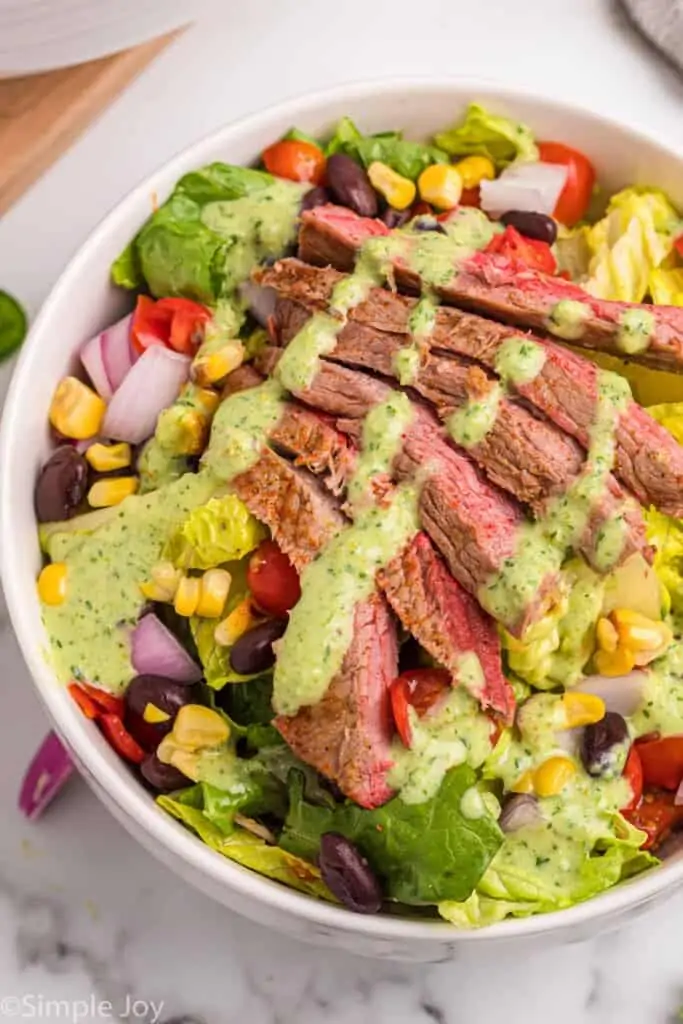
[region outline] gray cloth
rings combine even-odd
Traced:
[[[635,25],[652,43],[680,68],[683,69],[683,0],[621,0]]]

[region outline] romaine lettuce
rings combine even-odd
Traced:
[[[367,810],[350,803],[332,809],[313,805],[303,798],[303,777],[294,772],[290,784],[290,809],[280,841],[283,848],[307,860],[315,861],[323,832],[336,831],[352,840],[366,857],[383,885],[386,895],[407,904],[437,903],[443,900],[465,900],[474,889],[501,843],[502,834],[495,820],[486,811],[478,818],[466,818],[461,809],[462,797],[476,782],[475,771],[463,765],[448,772],[436,796],[420,804],[407,805],[397,796],[379,809]]]
[[[435,163],[448,163],[448,155],[437,147],[404,139],[401,132],[387,132],[370,135],[363,135],[350,118],[344,116],[338,124],[334,134],[327,144],[325,153],[329,156],[338,152],[348,155],[366,167],[376,161],[387,164],[400,174],[414,181],[425,168]]]
[[[492,114],[479,104],[471,103],[462,122],[436,135],[435,144],[452,156],[462,157],[472,154],[478,154],[488,156],[499,170],[516,160],[525,161],[538,161],[538,151],[532,132],[526,125],[501,116]]]
[[[242,559],[255,548],[265,537],[267,532],[263,526],[249,511],[245,504],[235,494],[227,494],[220,497],[215,497],[205,504],[193,510],[169,544],[167,550],[167,557],[179,567],[185,569],[206,569]]]
[[[666,269],[662,268],[651,271],[649,282],[649,292],[653,302],[658,305],[666,305],[683,306],[683,269],[679,268]]]

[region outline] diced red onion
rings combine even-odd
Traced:
[[[138,674],[150,674],[162,676],[179,683],[191,684],[201,680],[202,671],[177,639],[158,618],[154,613],[147,613],[139,622],[133,631],[131,641],[131,658],[133,666]]]
[[[494,217],[498,217],[510,210],[515,210],[552,215],[567,178],[567,168],[559,165],[538,162],[514,164],[504,170],[496,180],[481,182],[481,206],[484,211]]]
[[[683,779],[682,779],[676,792],[674,802],[676,806],[683,806]]]
[[[94,388],[103,399],[108,400],[112,397],[113,392],[103,360],[102,343],[103,334],[99,334],[86,343],[81,350],[80,355],[81,362]]]
[[[50,732],[44,740],[31,762],[23,779],[19,797],[19,808],[27,818],[34,819],[39,817],[65,785],[75,769],[68,753],[55,732]]]
[[[242,297],[247,303],[251,314],[261,326],[267,326],[268,319],[274,314],[277,298],[277,293],[273,288],[261,286],[251,281],[246,281],[240,286],[239,290]]]
[[[102,358],[109,382],[113,391],[118,389],[134,362],[134,355],[131,342],[131,327],[133,314],[129,314],[102,332],[101,338]]]
[[[161,346],[154,346],[147,349],[133,365],[109,404],[101,431],[102,435],[117,440],[138,444],[150,437],[154,430],[159,413],[175,400],[183,384],[188,380],[191,359]]]
[[[578,757],[585,727],[579,726],[574,728],[556,730],[555,735],[556,745],[572,757]]]
[[[580,692],[589,693],[599,697],[604,701],[608,711],[616,712],[625,717],[633,715],[643,702],[647,676],[646,672],[635,670],[623,676],[611,677],[596,675],[588,676],[579,684],[573,688],[573,692]]]
[[[531,794],[513,794],[506,799],[501,812],[498,823],[503,832],[510,833],[522,828],[534,825],[540,822],[542,818],[537,801]]]

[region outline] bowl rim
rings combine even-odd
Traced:
[[[148,794],[133,777],[122,779],[113,768],[120,762],[80,716],[65,713],[64,688],[59,685],[31,631],[17,591],[16,574],[23,569],[12,544],[12,504],[6,478],[8,459],[19,427],[24,394],[30,394],[30,370],[36,358],[36,346],[62,294],[76,287],[83,265],[126,210],[154,192],[157,178],[180,174],[185,163],[208,148],[229,147],[231,138],[273,122],[294,123],[298,116],[335,101],[382,96],[393,99],[408,91],[412,94],[452,90],[481,98],[504,98],[506,103],[535,102],[554,108],[558,115],[579,116],[594,126],[620,130],[634,141],[656,147],[666,158],[683,158],[681,149],[666,145],[651,130],[534,89],[511,87],[492,79],[450,76],[413,76],[369,79],[297,95],[229,122],[186,146],[144,178],[111,208],[72,255],[44,302],[24,344],[7,393],[0,431],[0,570],[10,618],[32,681],[56,728],[100,798],[131,833],[163,860],[159,847],[184,864],[216,885],[234,889],[240,896],[322,929],[385,940],[429,941],[451,946],[520,938],[567,930],[573,925],[614,917],[648,902],[667,887],[683,881],[683,860],[650,871],[573,907],[520,919],[510,919],[481,929],[461,930],[445,921],[400,918],[387,915],[361,916],[286,887],[220,856],[163,811],[155,810]]]

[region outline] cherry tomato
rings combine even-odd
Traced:
[[[97,706],[78,684],[73,683],[68,685],[68,691],[86,718],[93,720],[97,718],[99,714],[99,710]]]
[[[641,800],[643,792],[643,772],[641,760],[637,748],[634,743],[631,747],[624,767],[623,776],[629,783],[632,791],[632,800],[622,809],[622,813],[635,810],[638,806]]]
[[[636,809],[623,812],[626,819],[632,824],[646,833],[647,837],[641,848],[647,850],[652,849],[665,839],[672,828],[683,821],[683,806],[677,807],[674,803],[674,794],[656,790],[645,793],[640,804]]]
[[[411,209],[411,219],[420,216],[426,216],[433,215],[434,211],[431,205],[424,201],[421,200],[415,203]]]
[[[674,247],[680,257],[683,257],[683,235],[680,235],[674,242]]]
[[[459,202],[459,206],[475,207],[479,208],[481,201],[481,193],[480,186],[476,186],[468,189],[463,189],[461,195]]]
[[[403,743],[408,749],[411,745],[412,739],[408,707],[413,707],[418,717],[423,717],[426,713],[451,687],[451,676],[445,669],[429,668],[418,668],[406,671],[396,678],[390,688],[390,697],[393,715],[397,730]]]
[[[583,153],[561,143],[551,142],[540,142],[538,146],[540,158],[542,162],[560,165],[567,167],[567,180],[557,202],[554,212],[555,218],[568,227],[575,225],[585,214],[589,205],[596,177],[593,165]]]
[[[124,759],[136,764],[140,764],[144,760],[145,752],[126,728],[119,714],[102,714],[99,720],[101,729],[110,746]]]
[[[664,789],[675,791],[683,778],[683,736],[671,736],[644,741],[638,741],[637,746],[642,766],[645,785],[658,786]]]
[[[138,298],[132,325],[132,338],[134,347],[140,352],[153,345],[162,345],[187,355],[193,355],[201,341],[201,329],[203,324],[211,318],[211,313],[206,307],[191,300],[171,297],[155,301],[141,294]]]
[[[123,715],[125,704],[123,698],[115,696],[97,687],[95,687],[85,682],[80,682],[80,687],[98,707],[101,711],[120,715]]]
[[[552,275],[557,271],[556,261],[549,245],[543,241],[527,238],[521,235],[515,228],[508,226],[503,232],[494,236],[484,251],[504,256],[510,259],[524,264],[532,269]]]
[[[298,601],[301,595],[299,576],[291,562],[274,541],[266,540],[261,543],[250,559],[247,574],[247,583],[255,602],[261,610],[271,615],[280,617],[286,614]]]
[[[262,160],[266,170],[275,176],[301,182],[311,182],[318,186],[323,181],[326,161],[323,152],[316,146],[311,143],[300,140],[282,140],[265,149],[262,154]]]

